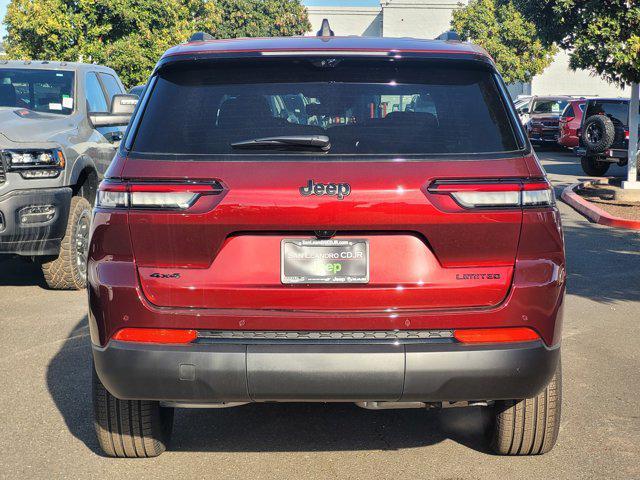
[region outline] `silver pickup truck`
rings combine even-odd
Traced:
[[[44,277],[49,287],[56,289],[80,289],[86,286],[86,261],[91,210],[98,184],[114,155],[137,101],[137,95],[126,95],[121,81],[112,69],[97,65],[61,62],[33,61],[1,61],[0,66],[0,254],[17,254],[41,263]]]

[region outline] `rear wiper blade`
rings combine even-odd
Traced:
[[[323,135],[292,135],[290,136],[278,136],[257,138],[240,141],[231,144],[231,147],[237,149],[260,149],[264,148],[297,149],[319,149],[323,151],[328,151],[331,147],[329,136]]]

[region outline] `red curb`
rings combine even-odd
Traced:
[[[586,182],[576,183],[569,186],[564,189],[561,195],[562,200],[594,222],[600,224],[613,227],[635,230],[640,230],[640,221],[626,219],[610,215],[609,213],[587,201],[573,191],[577,188],[585,186],[594,182],[588,181]]]

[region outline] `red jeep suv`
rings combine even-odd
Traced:
[[[88,268],[90,327],[94,363],[93,396],[97,435],[106,455],[122,457],[156,456],[167,447],[175,408],[221,408],[253,402],[351,402],[368,409],[478,406],[492,413],[492,448],[501,455],[541,454],[552,449],[558,434],[561,398],[560,339],[566,274],[561,225],[552,190],[524,132],[495,65],[485,51],[466,43],[384,38],[310,37],[198,41],[171,48],[159,60],[105,180],[100,186],[93,217]]]

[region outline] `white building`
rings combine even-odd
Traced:
[[[327,18],[336,35],[344,36],[348,35],[398,37],[435,38],[449,30],[453,10],[459,8],[460,0],[382,0],[379,7],[332,7],[308,6],[307,8],[312,28],[309,34],[314,34],[319,30],[323,19]],[[573,71],[569,68],[568,55],[561,51],[550,66],[541,74],[535,77],[530,84],[522,85],[511,89],[517,93],[528,93],[536,95],[570,95],[627,97],[631,94],[629,89],[624,90],[584,71]]]

